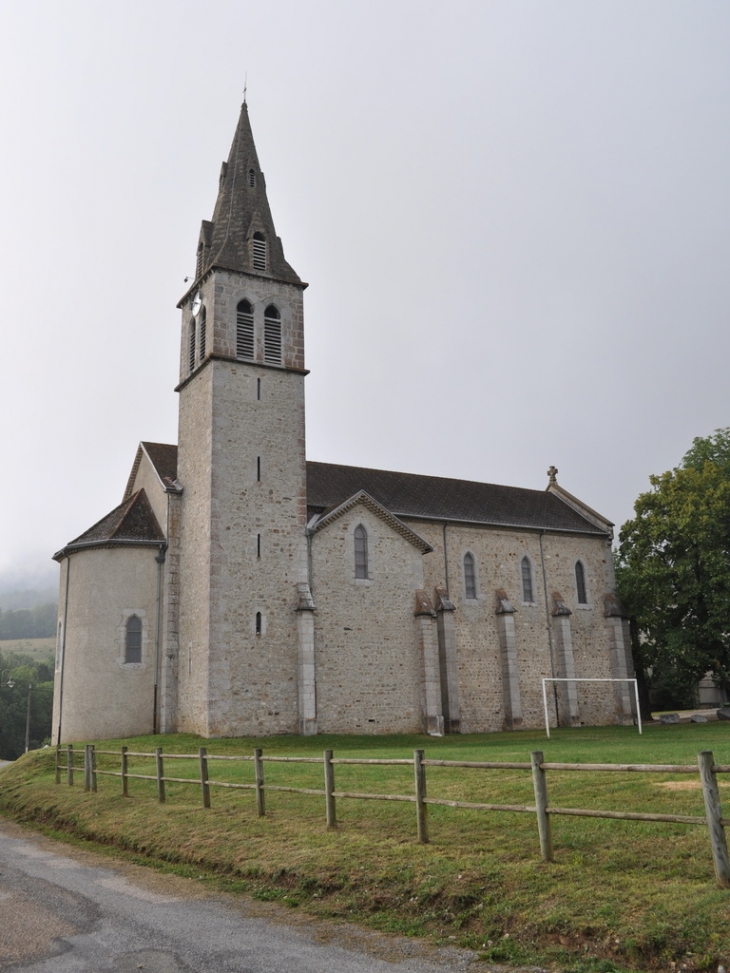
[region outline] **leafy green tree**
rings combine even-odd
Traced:
[[[49,740],[51,733],[53,686],[53,661],[37,663],[30,657],[13,652],[5,654],[0,652],[0,759],[14,760],[25,751],[26,733],[28,728],[29,749],[37,749]],[[27,727],[27,720],[30,713],[30,723]]]
[[[8,610],[4,611],[0,609],[0,640],[7,640],[25,638],[39,638],[50,637],[55,634],[57,615],[57,608],[55,604],[50,603],[28,609]]]
[[[720,429],[708,438],[697,438],[677,469],[650,478],[652,489],[638,497],[634,506],[635,516],[620,530],[617,560],[618,591],[630,615],[635,619],[633,646],[637,670],[652,672],[653,687],[664,688],[670,706],[692,701],[693,686],[709,670],[719,686],[730,687],[730,429]]]

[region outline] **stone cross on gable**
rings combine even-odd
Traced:
[[[557,485],[557,478],[558,470],[555,466],[551,465],[547,472],[549,478],[549,482],[552,486],[553,484]]]

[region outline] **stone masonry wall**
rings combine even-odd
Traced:
[[[251,365],[215,362],[212,465],[211,550],[210,734],[215,735],[267,734],[297,731],[297,584],[307,581],[304,415],[303,374]]]
[[[206,353],[218,356],[199,365],[189,376],[188,341],[191,314],[189,304],[183,311],[180,406],[179,480],[183,488],[181,525],[179,710],[178,727],[214,736],[295,732],[297,728],[297,585],[307,580],[302,304],[302,287],[260,277],[216,271],[200,286],[207,317]],[[236,305],[244,297],[253,305],[256,341],[255,361],[230,361],[236,354]],[[282,329],[282,366],[263,364],[263,313],[270,303],[280,310]]]
[[[211,537],[210,532],[211,504],[211,486],[212,367],[208,364],[180,392],[179,420],[178,480],[184,485],[180,508],[179,594],[178,699],[177,730],[183,732],[208,733],[208,669]]]
[[[603,609],[603,595],[613,588],[612,559],[607,539],[572,535],[544,534],[542,539],[546,584],[543,579],[539,533],[502,530],[451,524],[446,527],[447,561],[444,560],[443,525],[414,520],[407,523],[435,548],[424,558],[425,588],[430,592],[448,579],[449,595],[456,607],[455,624],[461,707],[461,732],[477,732],[502,729],[505,719],[501,685],[501,672],[495,590],[504,589],[515,610],[514,618],[523,727],[538,727],[544,724],[541,678],[558,675],[552,600],[552,591],[558,591],[569,608],[577,677],[611,677],[611,636]],[[612,723],[616,718],[615,696],[610,684],[579,684],[578,693],[580,721],[589,724]],[[477,599],[467,599],[464,584],[463,557],[470,551],[476,560]],[[575,584],[575,562],[580,557],[586,569],[588,605],[578,606]],[[534,601],[527,603],[522,598],[521,561],[525,554],[531,559]]]
[[[316,607],[315,627],[318,727],[320,733],[386,733],[422,731],[421,680],[414,592],[423,586],[423,557],[419,550],[368,509],[359,504],[312,536],[312,593]],[[354,529],[361,523],[367,531],[369,579],[355,579],[354,554]]]
[[[62,562],[59,608],[59,622],[64,622],[66,580],[69,580],[68,614],[66,619],[65,654],[63,661],[63,710],[60,714],[61,672],[57,667],[54,692],[53,743],[151,733],[153,725],[154,652],[156,627],[157,548],[116,547],[85,550],[73,553]],[[142,621],[142,661],[138,664],[124,664],[126,620],[135,613]],[[61,739],[57,740],[59,717],[61,721]]]

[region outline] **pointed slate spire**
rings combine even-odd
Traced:
[[[199,241],[196,268],[196,280],[200,280],[209,269],[215,268],[270,277],[281,281],[300,282],[300,278],[285,260],[281,242],[276,233],[267,198],[264,176],[260,168],[249,120],[247,106],[244,101],[227,163],[222,164],[218,195],[212,221],[203,221]]]

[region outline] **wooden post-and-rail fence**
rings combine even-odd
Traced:
[[[211,808],[211,789],[215,787],[255,791],[258,817],[265,816],[265,792],[276,791],[324,797],[326,827],[336,828],[336,800],[341,799],[393,801],[415,803],[418,842],[429,842],[428,805],[435,805],[459,809],[536,814],[542,858],[549,862],[554,859],[551,818],[558,815],[707,826],[717,881],[721,887],[730,888],[730,862],[724,828],[730,821],[722,816],[717,775],[730,773],[730,765],[715,765],[711,750],[698,754],[698,766],[686,765],[552,763],[544,761],[542,751],[532,752],[530,762],[487,762],[426,759],[424,750],[415,750],[412,758],[335,758],[332,750],[325,750],[322,757],[264,756],[263,749],[257,748],[252,755],[213,755],[202,746],[197,754],[164,753],[161,746],[152,753],[131,751],[125,746],[119,751],[96,750],[95,745],[87,745],[83,752],[84,791],[96,792],[98,776],[121,777],[122,794],[129,796],[129,780],[155,781],[158,802],[166,801],[165,783],[199,785],[203,807]],[[547,775],[548,771],[686,774],[697,775],[698,769],[704,797],[705,816],[566,808],[551,805],[548,798]],[[532,772],[535,805],[508,805],[477,803],[427,797],[426,767],[492,770],[522,770]],[[335,767],[339,765],[411,765],[414,775],[414,791],[410,794],[376,794],[335,790]],[[321,764],[324,771],[324,789],[266,784],[264,762]],[[212,779],[209,770],[211,762],[249,762],[253,764],[253,783],[241,783]],[[76,752],[72,745],[56,748],[55,779],[59,785],[64,770],[68,785],[74,785],[74,772],[82,769],[75,762]],[[165,761],[196,760],[200,775],[193,779],[165,775]],[[129,769],[129,758],[155,759],[155,774],[132,773]],[[97,755],[119,757],[121,764],[119,771],[97,768]]]

